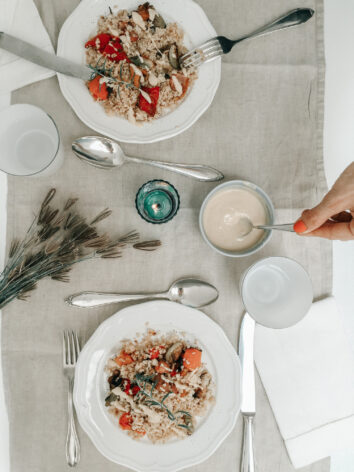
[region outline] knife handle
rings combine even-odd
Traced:
[[[254,416],[243,415],[244,420],[243,441],[242,449],[241,472],[255,472],[254,448],[253,447],[253,428]]]

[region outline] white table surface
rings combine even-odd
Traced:
[[[354,10],[354,0],[324,0],[325,6],[325,25],[326,69],[325,114],[324,147],[324,156],[326,175],[329,187],[331,186],[340,173],[348,164],[354,160],[354,61],[352,53],[354,46],[354,30],[353,26]],[[354,242],[342,242],[336,241],[333,246],[333,260],[334,268],[333,281],[333,289],[345,327],[354,350],[354,304],[352,295],[354,276]],[[1,365],[0,366],[0,472],[9,472],[9,462],[8,421],[4,401]],[[6,197],[7,191],[6,176],[0,172],[0,268],[3,264],[6,224]],[[353,451],[340,451],[331,458],[331,472],[354,472],[354,446]],[[0,108],[9,104],[10,96],[0,96]]]

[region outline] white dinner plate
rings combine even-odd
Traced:
[[[78,419],[81,426],[101,453],[113,462],[126,466],[141,472],[171,472],[200,463],[212,455],[235,426],[240,406],[240,386],[241,370],[238,356],[222,329],[204,313],[194,309],[168,301],[152,301],[123,309],[102,323],[83,348],[76,367],[74,394],[74,401]],[[163,444],[154,444],[145,439],[138,441],[134,440],[125,432],[119,428],[118,423],[107,411],[104,400],[108,390],[107,377],[103,370],[107,361],[118,349],[122,339],[135,338],[138,333],[145,333],[147,321],[149,327],[163,333],[173,330],[187,333],[183,336],[196,338],[203,351],[203,359],[215,382],[215,403],[204,418],[200,420],[194,433],[183,440],[173,440]]]
[[[176,135],[188,129],[206,110],[212,102],[220,81],[221,58],[199,67],[198,77],[190,91],[180,105],[166,115],[150,123],[139,126],[133,124],[123,118],[107,115],[101,105],[93,100],[84,82],[58,73],[59,82],[62,93],[80,119],[91,128],[105,135],[123,142],[148,143],[166,139]],[[59,34],[57,52],[58,56],[64,57],[77,63],[85,64],[85,43],[96,31],[98,18],[108,13],[112,0],[83,0],[66,20]],[[185,43],[188,48],[199,45],[206,40],[216,36],[216,32],[203,11],[193,0],[151,0],[154,6],[168,22],[175,21],[182,27],[185,33]],[[118,3],[119,9],[134,10],[143,0],[120,0]]]

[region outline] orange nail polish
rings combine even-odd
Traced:
[[[306,231],[307,230],[307,226],[305,224],[302,220],[298,220],[294,225],[293,228],[296,233],[302,233]]]

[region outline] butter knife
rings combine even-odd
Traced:
[[[242,372],[241,391],[241,412],[243,416],[244,424],[242,452],[241,467],[241,472],[255,472],[255,465],[253,441],[253,423],[256,412],[255,395],[254,357],[254,341],[255,321],[246,312],[241,323],[239,342],[239,355],[241,363]]]
[[[87,66],[78,64],[63,58],[57,56],[22,40],[3,32],[0,32],[0,48],[1,48],[26,60],[51,70],[86,81],[92,79],[92,70]]]

